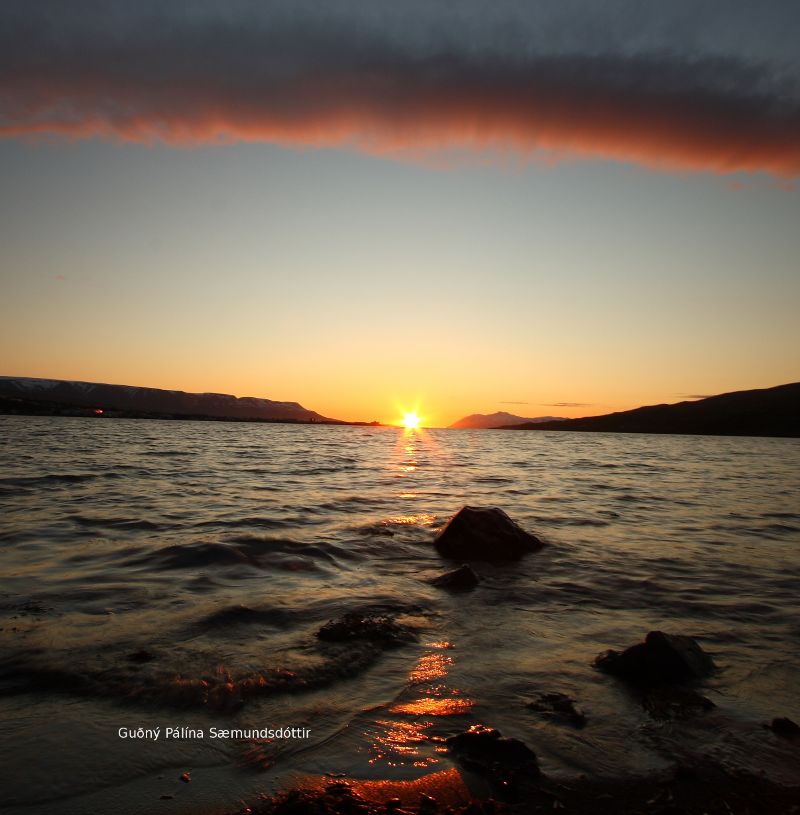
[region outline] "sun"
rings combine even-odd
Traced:
[[[413,429],[419,429],[421,421],[421,417],[418,416],[416,412],[406,412],[403,416],[402,423],[405,428],[410,430]]]

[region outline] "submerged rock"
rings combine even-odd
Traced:
[[[690,681],[710,675],[716,669],[713,660],[692,637],[680,635],[670,635],[660,631],[650,631],[643,642],[632,646],[621,652],[610,650],[598,656],[594,665],[601,670],[638,686],[652,686]]]
[[[519,782],[540,776],[540,771],[536,755],[525,743],[517,739],[503,737],[498,730],[480,725],[474,725],[464,732],[446,739],[446,743],[451,753],[464,768],[485,776],[496,784],[505,788],[517,786]]]
[[[648,689],[643,695],[641,701],[643,707],[649,715],[655,719],[665,721],[686,719],[700,713],[708,712],[716,707],[711,700],[689,688],[669,685],[664,685]]]
[[[443,557],[458,560],[504,561],[520,559],[526,553],[538,550],[543,546],[543,542],[520,527],[501,509],[493,507],[475,507],[465,506],[454,515],[434,541],[437,550]]]
[[[460,567],[452,571],[443,574],[431,581],[433,585],[442,588],[458,591],[470,590],[479,584],[480,580],[478,576],[469,565],[464,564]]]
[[[332,620],[321,627],[317,633],[317,637],[321,640],[329,642],[346,642],[364,640],[380,644],[385,647],[402,644],[416,639],[412,630],[399,624],[388,616],[375,616],[364,614],[360,612],[349,612],[337,620]]]
[[[543,714],[548,718],[559,720],[578,728],[585,727],[587,719],[585,715],[570,697],[560,692],[551,692],[538,695],[537,699],[526,704],[527,708]]]

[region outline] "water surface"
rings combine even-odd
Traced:
[[[496,431],[401,431],[396,429],[223,423],[6,417],[0,419],[0,690],[0,765],[8,772],[0,803],[8,812],[77,813],[105,807],[117,812],[219,811],[305,774],[344,773],[362,778],[411,778],[452,768],[439,739],[478,721],[523,739],[538,753],[544,771],[556,774],[645,772],[698,752],[785,778],[792,773],[792,751],[761,724],[777,715],[800,719],[800,507],[800,444],[799,440]],[[714,712],[685,721],[655,722],[623,686],[591,667],[598,652],[638,641],[650,629],[695,635],[721,668],[701,689],[717,706]],[[515,565],[476,565],[483,582],[474,592],[450,595],[428,582],[447,568],[431,545],[436,531],[463,504],[496,505],[551,544]],[[386,651],[323,645],[314,635],[322,624],[353,609],[391,616],[415,632],[417,641]],[[122,740],[118,729],[181,726],[194,728],[292,726],[311,729],[306,740],[220,739]],[[528,710],[525,703],[549,690],[569,693],[585,711],[589,725],[577,730]],[[192,784],[176,781],[184,769],[192,772]]]

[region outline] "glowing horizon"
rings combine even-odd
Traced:
[[[372,406],[372,410],[347,407],[347,403],[325,402],[320,393],[321,405],[334,404],[333,410],[320,409],[320,404],[303,399],[249,389],[224,388],[192,385],[182,386],[167,382],[160,383],[126,380],[113,381],[108,377],[102,377],[33,374],[1,370],[0,375],[89,382],[177,390],[193,393],[226,393],[238,397],[251,397],[282,401],[299,402],[304,408],[315,411],[328,418],[352,422],[367,422],[376,421],[385,426],[408,430],[416,430],[444,428],[469,415],[505,412],[529,418],[548,416],[575,418],[594,416],[653,404],[681,402],[734,391],[773,387],[790,381],[771,381],[742,386],[732,386],[717,390],[700,393],[672,393],[667,398],[645,397],[638,401],[632,396],[629,402],[609,403],[537,403],[509,404],[505,402],[474,407],[467,406],[462,409],[436,395],[425,401],[416,400],[414,410],[407,410],[400,405],[407,404],[412,400],[382,400],[380,396],[363,393],[358,394],[363,403]]]

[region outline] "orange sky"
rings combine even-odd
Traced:
[[[429,425],[446,425],[469,413],[580,416],[800,380],[800,193],[800,110],[797,51],[788,3],[768,16],[742,5],[698,12],[690,2],[669,3],[653,15],[627,14],[614,5],[585,2],[576,27],[573,4],[419,4],[411,15],[403,4],[329,4],[312,10],[303,4],[121,5],[111,15],[19,2],[1,30],[3,115],[0,124],[0,374],[99,381],[295,401],[335,419],[394,422],[404,409],[416,409]]]

